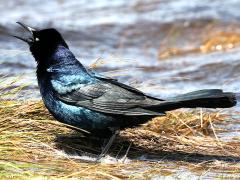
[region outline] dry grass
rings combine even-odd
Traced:
[[[167,116],[156,118],[144,125],[138,128],[122,131],[111,149],[110,154],[115,157],[119,152],[120,156],[124,155],[131,141],[133,144],[128,155],[129,158],[139,157],[147,152],[151,160],[160,159],[162,161],[155,162],[134,160],[128,163],[97,163],[80,160],[80,155],[90,155],[93,157],[100,153],[102,141],[95,139],[90,139],[83,137],[80,133],[65,125],[56,121],[48,112],[43,105],[41,101],[9,101],[2,99],[0,105],[0,178],[37,179],[41,179],[48,178],[52,179],[65,178],[77,178],[86,177],[90,179],[124,179],[122,178],[142,179],[154,177],[159,175],[166,176],[180,177],[181,175],[175,173],[176,169],[183,169],[187,168],[196,175],[202,176],[209,171],[217,173],[224,173],[236,175],[240,175],[240,164],[233,161],[239,162],[240,150],[240,143],[236,142],[226,142],[222,141],[217,138],[218,129],[213,129],[214,124],[224,122],[225,116],[215,113],[205,114],[201,117],[198,112],[182,112],[178,111],[167,114]],[[16,89],[8,90],[9,95],[17,90]]]

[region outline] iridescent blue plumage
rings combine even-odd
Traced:
[[[70,105],[63,102],[58,98],[58,94],[65,94],[88,84],[95,83],[96,81],[79,62],[74,56],[70,50],[60,45],[57,47],[55,52],[49,57],[51,62],[54,64],[49,64],[46,71],[44,75],[40,73],[36,75],[38,75],[38,82],[40,89],[41,94],[43,98],[44,103],[48,110],[52,113],[55,118],[64,123],[81,128],[90,132],[95,129],[107,129],[109,123],[113,121],[112,117],[81,107]]]

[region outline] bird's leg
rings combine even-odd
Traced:
[[[130,149],[132,145],[132,141],[129,145],[125,155],[124,156],[122,162],[124,163],[126,159]]]
[[[98,161],[103,157],[104,157],[112,145],[117,135],[119,134],[119,130],[116,130],[112,136],[110,138],[108,142],[104,148],[103,149],[101,153],[96,160],[97,161]]]

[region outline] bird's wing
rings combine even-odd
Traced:
[[[96,72],[91,69],[87,68],[89,69],[86,69],[89,74],[94,77],[99,79],[106,80],[114,81],[118,81],[118,80],[111,77],[100,74]]]
[[[98,81],[92,84],[86,84],[69,88],[71,90],[65,91],[58,91],[58,88],[55,88],[58,98],[65,103],[70,104],[76,106],[83,107],[99,112],[112,114],[131,115],[162,115],[162,113],[155,112],[147,109],[147,107],[151,106],[155,104],[159,103],[159,100],[149,98],[139,91],[135,91],[135,89],[131,89],[131,87],[124,85],[120,83],[112,83],[98,80]]]
[[[95,72],[90,69],[87,69],[88,72],[96,78],[100,80],[114,84],[123,88],[132,92],[137,93],[137,94],[146,96],[150,98],[162,101],[164,101],[164,100],[152,97],[145,94],[141,91],[135,88],[119,82],[117,79],[111,77],[105,76],[101,74]]]

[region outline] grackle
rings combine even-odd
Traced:
[[[26,38],[15,36],[15,37],[28,43],[32,54],[36,61],[37,65],[36,73],[41,95],[44,103],[49,112],[58,120],[62,122],[81,129],[93,136],[106,138],[112,136],[109,147],[115,136],[117,131],[129,127],[133,127],[146,122],[152,118],[164,115],[166,111],[182,108],[194,108],[198,107],[213,108],[228,108],[234,106],[237,102],[235,93],[225,92],[219,89],[210,89],[195,91],[164,100],[149,96],[134,88],[119,82],[115,79],[103,76],[87,69],[78,61],[70,50],[67,44],[59,32],[53,28],[49,29],[37,30],[17,21],[18,24],[31,33],[31,38]]]

